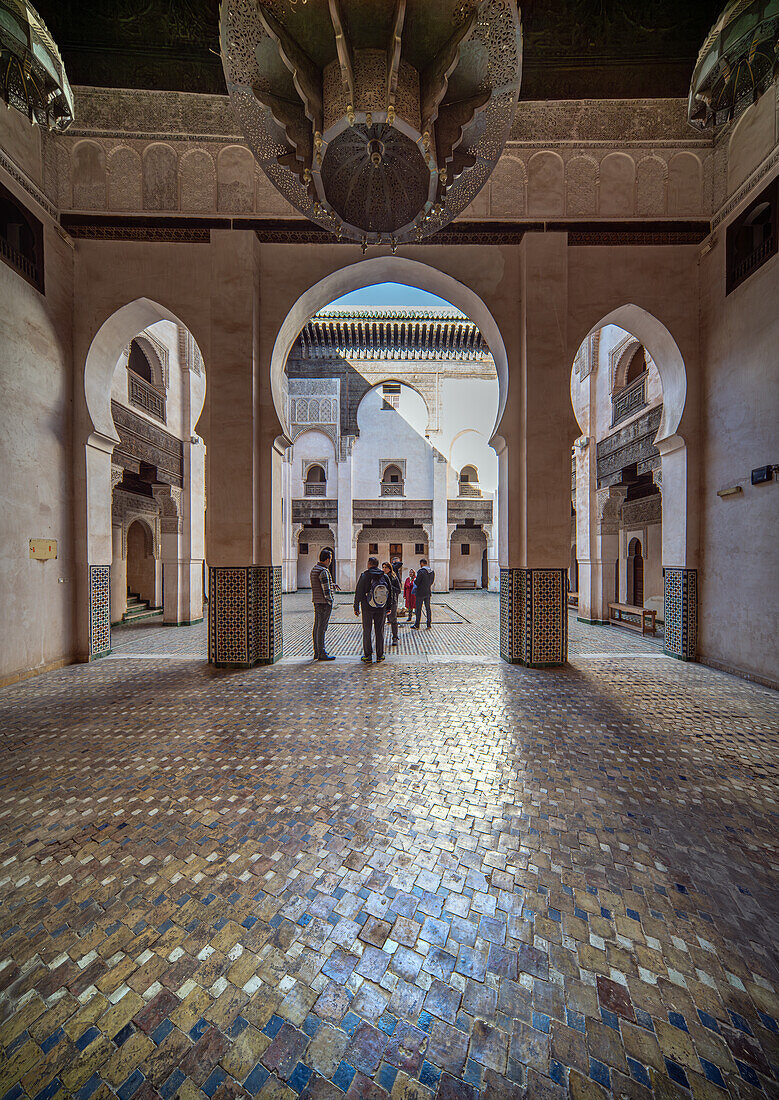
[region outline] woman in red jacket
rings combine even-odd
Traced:
[[[405,608],[407,612],[407,619],[410,620],[414,612],[416,604],[416,598],[413,590],[416,574],[412,568],[404,584],[404,594]]]

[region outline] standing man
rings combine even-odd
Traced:
[[[313,640],[314,660],[335,660],[334,656],[327,655],[325,647],[325,635],[333,607],[333,586],[329,567],[333,552],[328,548],[324,548],[319,555],[319,559],[310,572],[310,577],[314,615]]]
[[[401,590],[400,580],[390,564],[386,562],[381,565],[390,585],[391,591],[390,603],[388,607],[387,620],[391,628],[392,639],[390,643],[391,647],[397,647],[399,642],[398,627],[398,602],[400,598]]]
[[[355,616],[362,614],[363,638],[363,655],[361,659],[363,663],[372,663],[372,630],[375,634],[376,658],[377,663],[384,661],[384,629],[386,612],[392,598],[390,583],[384,572],[380,569],[377,557],[369,557],[367,561],[368,568],[362,573],[357,583],[354,599],[354,610]]]
[[[431,599],[432,589],[435,578],[435,573],[428,565],[427,559],[423,558],[420,561],[420,567],[416,576],[416,617],[411,629],[419,629],[423,604],[426,612],[426,628],[431,630]]]

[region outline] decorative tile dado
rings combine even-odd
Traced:
[[[90,600],[89,633],[90,659],[102,656],[110,652],[110,567],[106,565],[89,567],[89,592]]]
[[[697,570],[678,567],[664,567],[664,599],[665,619],[664,648],[666,653],[681,660],[688,661],[695,660],[697,643]]]
[[[564,664],[567,660],[566,569],[518,569],[501,569],[500,611],[501,617],[500,631],[501,655],[508,662],[536,666]]]
[[[209,567],[209,662],[217,665],[250,666],[258,663],[267,664],[278,660],[282,653],[281,612],[281,592],[282,582],[280,566],[251,566],[247,567]]]

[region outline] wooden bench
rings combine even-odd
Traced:
[[[617,603],[610,603],[609,608],[610,622],[615,625],[619,625],[643,634],[650,633],[654,635],[656,631],[656,611],[652,609]]]
[[[475,590],[477,586],[476,580],[453,580],[453,590],[462,589],[471,589]]]
[[[579,596],[578,592],[569,591],[567,595],[567,603],[569,607],[576,608],[578,607]]]

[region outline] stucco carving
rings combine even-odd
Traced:
[[[617,487],[612,487],[596,490],[596,516],[599,532],[604,535],[611,534],[617,534],[619,530],[622,506],[627,494],[627,488]]]

